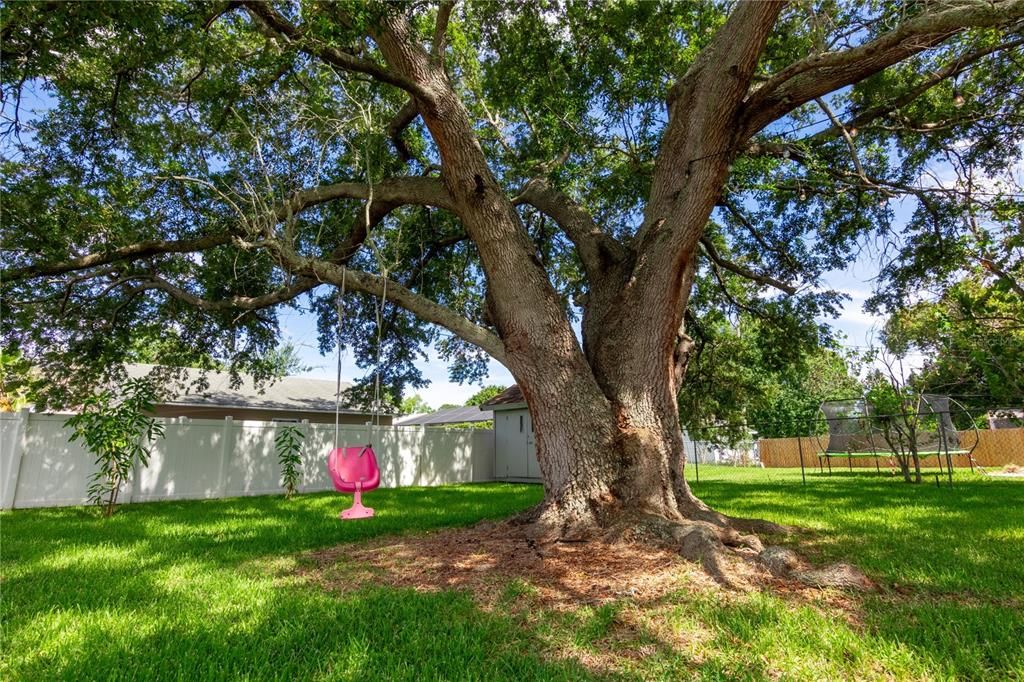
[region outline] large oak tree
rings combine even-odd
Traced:
[[[760,550],[747,522],[725,518],[697,499],[686,485],[677,398],[712,317],[742,313],[756,317],[766,354],[779,356],[819,335],[815,317],[834,311],[838,296],[819,287],[822,273],[846,264],[865,235],[888,238],[894,204],[905,195],[920,205],[907,230],[909,255],[956,239],[968,209],[985,229],[1003,229],[1009,195],[992,185],[985,197],[923,178],[952,155],[986,177],[996,177],[1020,157],[1022,0],[935,0],[904,2],[495,3],[232,2],[8,3],[3,11],[5,338],[43,368],[66,397],[121,360],[136,335],[165,337],[182,359],[199,354],[252,370],[277,337],[280,308],[307,304],[320,315],[323,348],[335,342],[336,289],[346,289],[347,343],[364,366],[378,365],[389,396],[422,382],[412,363],[425,344],[435,343],[460,379],[479,377],[487,357],[506,365],[522,389],[532,414],[546,495],[531,518],[538,528],[565,537],[624,532],[649,533],[678,543],[686,554],[714,559],[732,545]]]

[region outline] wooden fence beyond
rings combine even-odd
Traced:
[[[984,467],[1000,467],[1007,464],[1016,464],[1024,466],[1024,428],[988,430],[979,431],[979,444],[972,454],[976,463]],[[759,440],[759,457],[764,467],[800,467],[800,447],[803,451],[803,459],[805,467],[817,467],[818,455],[823,445],[827,445],[828,437],[823,435],[821,445],[816,437],[763,439]],[[876,467],[875,459],[868,457],[856,457],[851,459],[854,467]],[[956,468],[967,467],[969,463],[966,456],[953,456],[953,463]],[[848,459],[836,455],[832,462],[833,466],[848,467]],[[921,462],[926,466],[936,466],[935,457],[927,457]],[[888,459],[883,453],[879,458],[879,465],[885,468],[888,464]]]

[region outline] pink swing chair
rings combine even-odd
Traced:
[[[328,470],[337,491],[344,493],[354,493],[353,505],[339,514],[340,520],[348,520],[374,517],[374,509],[363,505],[361,499],[362,492],[372,490],[380,486],[380,470],[371,444],[356,446],[336,447],[328,454]],[[337,367],[337,382],[335,398],[335,432],[334,445],[338,444],[340,404],[342,389],[342,347],[341,342],[344,325],[344,308],[341,302],[345,294],[347,269],[343,265],[341,290],[336,299],[338,322]],[[376,382],[378,394],[374,410],[379,425],[378,407],[379,403],[379,374],[376,374]],[[378,331],[378,357],[379,359],[380,337]],[[378,326],[379,320],[380,309],[378,309]],[[368,422],[368,438],[370,431]]]
[[[371,445],[360,445],[333,449],[328,456],[328,469],[335,487],[339,492],[355,494],[352,506],[339,514],[339,519],[346,520],[374,517],[374,510],[363,505],[361,501],[361,492],[372,490],[380,485],[380,473],[374,452]]]

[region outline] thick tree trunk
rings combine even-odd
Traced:
[[[389,65],[420,87],[416,105],[441,157],[442,179],[452,205],[477,249],[487,280],[487,309],[503,345],[504,360],[523,392],[531,413],[545,492],[544,502],[520,520],[550,540],[633,537],[670,544],[692,559],[702,560],[712,573],[726,576],[721,560],[731,552],[762,553],[759,539],[743,533],[755,528],[780,529],[773,524],[730,519],[710,509],[692,494],[684,478],[685,455],[676,399],[685,366],[682,324],[694,272],[697,244],[720,192],[735,145],[734,122],[759,54],[781,3],[746,3],[729,19],[729,29],[747,33],[744,40],[724,40],[694,64],[673,90],[667,127],[644,222],[631,244],[603,252],[584,229],[577,247],[586,256],[589,284],[581,347],[514,206],[488,166],[469,115],[444,72],[410,37],[410,27],[398,13],[386,16],[377,41]]]
[[[541,375],[528,378],[514,369],[530,408],[535,430],[539,461],[546,489],[544,516],[570,534],[586,528],[600,528],[616,524],[616,515],[650,514],[670,520],[696,519],[721,520],[691,493],[683,475],[685,455],[676,402],[670,353],[662,358],[651,355],[636,357],[632,347],[624,347],[620,353],[603,355],[605,361],[619,364],[621,370],[602,372],[601,391],[597,397],[564,392],[562,380]],[[636,337],[644,337],[646,329],[637,327]]]
[[[709,508],[692,493],[684,477],[685,452],[676,404],[672,367],[647,357],[650,370],[641,377],[661,376],[659,381],[606,382],[605,388],[613,391],[603,402],[560,390],[561,382],[538,377],[522,384],[534,425],[538,459],[545,487],[545,501],[519,519],[539,538],[546,541],[631,540],[671,547],[689,559],[701,562],[709,574],[729,585],[765,552],[756,532],[785,530],[769,522],[729,518]],[[791,557],[771,570],[788,576],[798,561]],[[638,360],[625,348],[618,359],[623,366],[637,366]]]

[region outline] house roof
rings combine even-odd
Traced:
[[[229,372],[211,371],[206,373],[207,388],[198,392],[194,383],[200,378],[201,370],[194,368],[185,368],[183,378],[171,386],[171,397],[158,401],[160,405],[184,405],[200,407],[231,407],[282,411],[335,412],[336,381],[301,377],[284,377],[257,388],[249,375],[241,375],[242,383],[235,389],[231,385]],[[368,414],[371,410],[358,408],[345,403],[345,393],[353,384],[343,381],[341,385],[342,397],[340,412],[348,414]],[[156,365],[130,364],[125,367],[130,377],[139,377],[148,375]]]
[[[492,419],[491,415],[476,406],[466,406],[438,410],[432,413],[413,415],[401,418],[395,421],[396,424],[405,426],[410,425],[437,425],[470,422],[482,422]]]
[[[518,385],[513,385],[490,400],[482,404],[479,409],[493,411],[493,410],[512,409],[526,406],[526,401]]]

